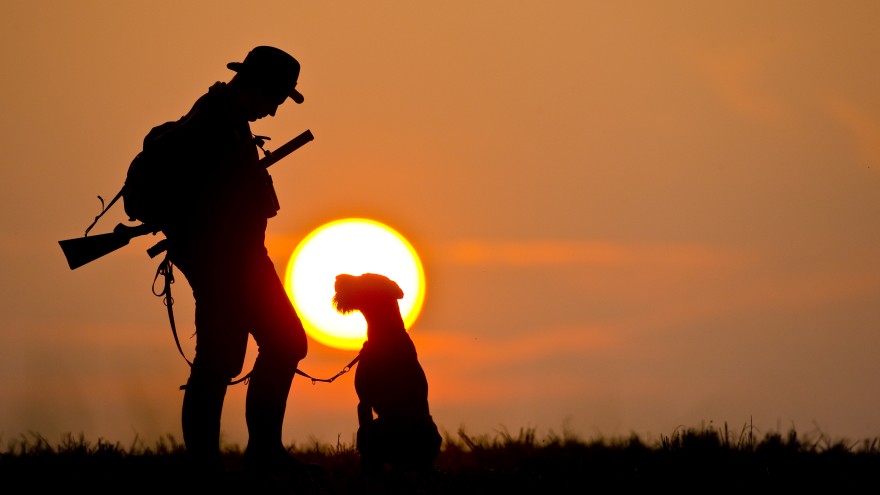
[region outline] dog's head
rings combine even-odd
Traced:
[[[347,314],[356,311],[363,311],[375,307],[385,306],[390,301],[396,304],[396,300],[403,298],[403,292],[397,283],[385,276],[372,273],[365,273],[359,276],[347,274],[341,274],[336,277],[335,286],[335,294],[332,302],[337,311],[343,314]]]

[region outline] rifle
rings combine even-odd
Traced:
[[[60,245],[71,270],[75,269],[121,248],[128,244],[132,238],[150,233],[155,234],[161,229],[143,223],[132,226],[119,223],[110,233],[88,236],[88,232],[97,221],[113,204],[121,195],[121,191],[117,195],[86,230],[84,237],[68,239],[59,241]],[[273,152],[264,149],[265,156],[258,162],[261,167],[267,168],[314,139],[310,130],[306,130],[277,149]],[[147,250],[151,258],[164,250],[164,240]]]

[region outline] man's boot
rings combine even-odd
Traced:
[[[220,435],[222,410],[227,386],[225,381],[194,379],[191,376],[185,389],[182,411],[182,421],[183,437],[188,459],[195,474],[207,476],[219,476],[223,471],[220,452]]]

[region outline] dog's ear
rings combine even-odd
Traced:
[[[404,295],[404,294],[402,290],[396,282],[389,280],[390,284],[392,285],[391,290],[394,295],[395,295],[396,299],[402,299]]]
[[[365,273],[361,277],[383,294],[399,299],[403,299],[403,292],[397,283],[386,276],[380,274],[370,273]]]

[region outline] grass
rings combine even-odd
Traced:
[[[513,433],[504,428],[491,434],[474,435],[460,429],[455,435],[447,434],[436,467],[438,472],[427,475],[388,476],[380,479],[364,477],[359,469],[357,449],[349,443],[289,445],[289,449],[301,460],[323,466],[326,476],[306,482],[278,482],[258,484],[241,473],[241,448],[228,445],[224,450],[225,477],[210,489],[215,493],[455,493],[546,493],[625,492],[646,490],[707,493],[832,488],[836,491],[874,486],[880,478],[880,438],[852,442],[844,440],[834,441],[824,435],[801,436],[792,430],[785,434],[770,432],[759,438],[750,424],[732,432],[726,423],[721,427],[681,428],[651,443],[636,436],[585,440],[567,431],[538,438],[534,428],[522,428]],[[56,445],[34,432],[8,441],[0,454],[0,476],[5,486],[25,487],[44,493],[71,491],[89,493],[182,493],[204,488],[186,467],[184,446],[169,435],[149,447],[137,438],[128,446],[103,440],[92,442],[80,436],[66,435]]]

